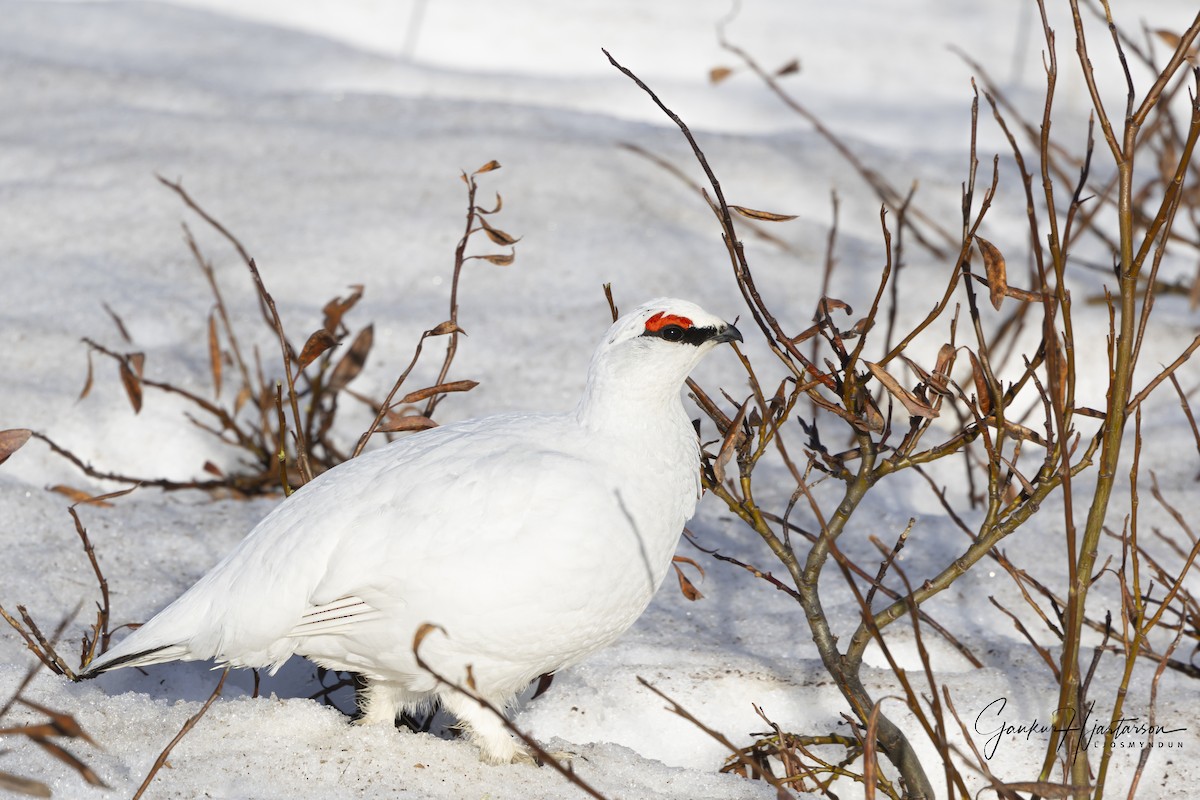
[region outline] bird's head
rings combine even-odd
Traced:
[[[742,336],[736,327],[691,302],[670,298],[660,298],[644,304],[619,318],[608,331],[592,358],[584,404],[599,400],[610,404],[619,398],[634,403],[677,402],[681,385],[699,361],[718,344],[742,340]]]

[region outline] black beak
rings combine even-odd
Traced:
[[[743,336],[735,325],[728,324],[719,331],[712,341],[719,343],[723,343],[735,341],[740,342],[744,341]]]

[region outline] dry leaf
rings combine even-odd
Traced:
[[[5,772],[0,771],[0,789],[11,792],[31,797],[48,798],[53,796],[48,786],[35,780],[25,778]]]
[[[1164,29],[1155,30],[1156,35],[1174,51],[1178,50],[1183,38],[1171,31]],[[1184,57],[1188,62],[1195,66],[1196,64],[1198,53],[1200,53],[1200,46],[1193,46]]]
[[[754,220],[774,222],[785,221],[796,219],[798,215],[785,215],[751,209],[745,207],[734,205],[729,205],[729,208],[741,215]]]
[[[92,769],[68,751],[56,744],[46,739],[34,736],[29,738],[56,759],[62,761],[71,767],[90,785],[105,788],[109,788]]]
[[[28,429],[9,429],[0,431],[0,464],[4,463],[8,458],[25,444],[32,435],[32,431]]]
[[[507,266],[512,264],[515,259],[515,252],[508,254],[481,255],[469,257],[476,259],[481,259],[493,264],[501,266]]]
[[[323,326],[327,331],[336,332],[341,325],[343,316],[362,298],[364,287],[360,284],[356,284],[349,287],[353,292],[346,298],[336,297],[327,302],[322,310],[324,317]]]
[[[424,415],[400,415],[389,412],[377,430],[384,432],[402,432],[426,430],[437,426],[436,422]]]
[[[490,215],[498,213],[502,209],[503,203],[501,195],[497,191],[496,196],[496,203],[493,209],[486,209],[476,206],[476,211],[482,215]]]
[[[101,507],[111,507],[112,504],[95,497],[89,493],[79,489],[61,484],[51,486],[49,490],[62,494],[66,496],[78,504],[89,504]]]
[[[731,460],[733,453],[745,443],[746,436],[742,423],[746,415],[749,403],[744,401],[739,408],[727,431],[721,447],[712,464],[715,479],[718,484],[723,483],[725,479],[725,466]]]
[[[119,371],[121,380],[135,413],[140,412],[143,398],[141,376],[144,365],[144,354],[136,353],[127,356],[119,361]]]
[[[674,563],[685,563],[693,567],[700,573],[701,577],[706,577],[706,570],[697,562],[693,559],[689,557],[678,555],[676,555],[671,558]],[[694,535],[689,530],[688,535],[689,539],[694,539]]]
[[[246,402],[252,398],[252,390],[247,386],[242,386],[235,399],[234,406],[234,414],[240,413]]]
[[[1177,49],[1182,41],[1181,37],[1177,34],[1169,30],[1163,29],[1158,29],[1153,32],[1172,49]]]
[[[787,75],[798,73],[800,70],[800,63],[798,59],[793,59],[778,69],[775,73],[775,77],[783,77]]]
[[[298,361],[301,371],[305,368],[329,348],[337,344],[337,340],[328,330],[321,328],[311,334],[302,349]]]
[[[84,385],[78,397],[76,403],[82,400],[89,394],[93,384],[93,371],[92,352],[89,348],[87,356],[87,371]]]
[[[868,395],[866,398],[866,411],[865,416],[868,429],[876,433],[880,433],[886,428],[886,420],[876,405],[873,399]]]
[[[102,306],[112,319],[117,328],[120,335],[125,342],[131,343],[132,340],[122,320],[108,305],[102,303]]]
[[[466,332],[453,321],[448,320],[439,324],[429,331],[427,335],[434,336],[461,333],[466,336]]]
[[[218,466],[211,461],[206,461],[202,468],[204,471],[219,478],[224,478],[224,473]]]
[[[990,299],[994,308],[999,310],[1007,292],[1006,269],[1005,259],[995,246],[981,237],[976,236],[975,240],[983,257],[988,286],[990,291]]]
[[[947,343],[940,348],[934,370],[930,377],[930,385],[940,393],[947,393],[948,380],[955,358],[957,350],[954,346]]]
[[[821,298],[818,303],[818,318],[824,316],[829,316],[833,310],[844,310],[847,315],[853,314],[852,307],[845,302],[838,299],[826,296]]]
[[[973,379],[976,389],[977,402],[983,416],[988,416],[991,412],[991,397],[988,387],[987,381],[980,364],[974,352],[968,349],[967,351],[971,362]]]
[[[222,381],[222,364],[220,346],[216,321],[216,314],[215,310],[209,313],[208,340],[211,372],[213,377],[214,391],[214,396],[220,396]]]
[[[373,325],[369,325],[358,333],[349,349],[334,368],[329,379],[329,389],[334,392],[339,391],[350,383],[363,369],[373,343]]]
[[[469,391],[478,385],[478,381],[468,380],[461,380],[432,386],[409,393],[400,401],[399,405],[418,403],[438,394]]]
[[[494,228],[481,218],[480,220],[481,226],[488,238],[495,243],[501,245],[510,246],[519,241],[519,238],[514,237],[501,230]]]
[[[472,175],[476,175],[488,172],[501,168],[501,164],[497,160],[492,160],[475,171]]]
[[[912,416],[920,416],[926,418],[934,418],[938,416],[938,411],[920,400],[900,385],[898,381],[877,364],[865,360],[864,363],[873,375],[885,388],[891,394],[898,400]]]
[[[690,601],[697,601],[703,598],[703,594],[695,587],[685,575],[682,570],[677,564],[673,563],[672,565],[676,571],[681,592]]]
[[[718,84],[728,78],[734,71],[730,68],[721,66],[710,69],[709,74],[709,79],[712,84]]]
[[[18,700],[24,705],[50,718],[53,729],[53,735],[59,735],[71,738],[81,739],[93,746],[98,746],[96,742],[86,733],[72,715],[62,712],[58,712],[22,697]]]
[[[418,651],[423,640],[431,633],[436,630],[446,634],[445,629],[439,625],[427,622],[421,624],[414,636],[412,647],[414,654]]]

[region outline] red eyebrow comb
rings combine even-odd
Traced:
[[[666,326],[674,324],[686,330],[693,325],[692,321],[685,317],[658,312],[649,318],[645,324],[645,330],[651,332],[657,332]]]

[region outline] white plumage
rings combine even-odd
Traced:
[[[742,339],[737,329],[686,300],[660,299],[644,305],[613,324],[592,359],[584,392],[575,410],[558,414],[511,414],[466,421],[421,432],[328,470],[281,503],[230,554],[182,596],[87,667],[85,679],[115,668],[181,660],[215,659],[221,665],[277,669],[295,653],[328,668],[358,672],[367,678],[361,721],[394,723],[397,713],[439,701],[464,724],[486,761],[498,763],[529,758],[495,715],[419,666],[413,652],[414,635],[426,623],[440,627],[424,638],[418,653],[431,670],[504,709],[535,677],[567,667],[614,640],[640,616],[669,569],[679,536],[700,497],[698,439],[679,398],[687,373],[718,343]]]

